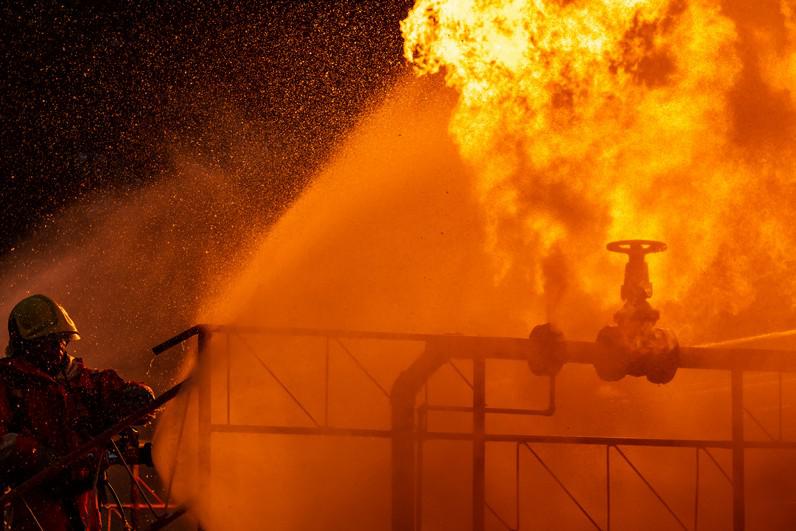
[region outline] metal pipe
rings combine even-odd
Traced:
[[[733,440],[711,439],[671,439],[649,438],[583,436],[539,435],[503,433],[489,434],[484,434],[484,440],[489,443],[502,442],[522,442],[548,444],[576,444],[602,446],[648,446],[655,447],[732,449],[734,444]],[[335,427],[273,426],[212,424],[211,431],[215,433],[253,433],[281,435],[330,436],[376,438],[394,438],[396,434],[394,430],[382,429],[339,428]],[[474,437],[470,432],[454,432],[414,431],[411,433],[426,440],[449,441],[472,441]],[[796,441],[744,441],[744,449],[796,449]]]
[[[745,503],[744,496],[745,486],[744,439],[743,396],[743,372],[739,370],[732,370],[731,375],[732,396],[731,400],[732,418],[732,437],[733,443],[732,450],[733,472],[733,531],[745,531]]]
[[[392,509],[391,519],[392,531],[414,531],[415,517],[416,458],[415,451],[415,417],[414,413],[416,396],[427,380],[450,356],[443,350],[428,347],[407,369],[400,373],[393,385],[391,392],[391,415],[392,437],[391,455],[392,479]]]
[[[153,353],[157,355],[181,343],[207,329],[209,325],[196,325],[157,345],[152,348]]]
[[[610,452],[611,446],[607,444],[606,449],[606,530],[609,531],[611,530],[611,467]]]
[[[695,452],[695,483],[694,506],[694,521],[693,530],[698,531],[699,523],[699,497],[700,475],[700,449],[696,447]]]
[[[200,333],[236,333],[281,336],[329,337],[374,340],[386,340],[424,342],[434,350],[447,351],[451,358],[473,359],[482,358],[525,360],[534,353],[536,346],[529,338],[518,338],[381,332],[323,329],[251,327],[208,325],[197,325],[185,331],[153,348],[153,352],[158,354]],[[725,370],[740,370],[796,372],[796,351],[739,348],[720,348],[686,347],[680,346],[678,368]],[[594,342],[576,341],[562,341],[560,356],[563,362],[592,364],[609,354],[603,347]]]
[[[519,531],[521,526],[521,510],[520,487],[520,443],[516,443],[515,446],[515,507],[516,523],[515,530]]]
[[[424,446],[425,440],[423,436],[424,431],[427,430],[427,409],[422,405],[418,410],[418,432],[416,440],[417,447],[416,452],[417,465],[416,466],[416,487],[415,510],[415,531],[421,531],[423,523],[422,505],[423,495],[423,478],[424,456]]]
[[[227,424],[231,424],[231,386],[232,370],[231,365],[232,361],[231,344],[231,335],[226,335],[225,356],[225,374],[226,378],[225,385],[226,419]]]
[[[533,435],[519,434],[487,434],[483,437],[488,442],[521,442],[551,444],[580,444],[602,446],[639,446],[685,448],[709,448],[732,449],[735,444],[733,440],[717,440],[636,438],[584,436]],[[743,441],[743,448],[750,449],[796,449],[796,441]],[[473,434],[464,432],[426,432],[425,436],[427,440],[468,441],[473,440]]]
[[[212,377],[211,362],[208,351],[209,333],[205,327],[201,327],[198,332],[197,368],[198,372],[198,406],[197,410],[198,416],[198,472],[200,493],[212,505],[211,480],[211,457],[212,393]],[[201,522],[197,526],[202,529]]]
[[[331,346],[329,338],[326,338],[325,342],[324,363],[324,427],[329,427],[329,407],[330,385],[330,362]]]
[[[550,406],[543,409],[509,408],[502,407],[485,407],[483,411],[487,414],[512,415],[537,416],[552,416]],[[426,407],[427,411],[434,412],[453,412],[468,413],[473,412],[473,408],[468,406],[433,405]]]
[[[394,435],[392,430],[382,429],[323,427],[291,426],[245,425],[211,424],[211,431],[215,433],[263,434],[284,435],[323,436],[329,436],[377,438],[390,438]]]
[[[473,365],[473,446],[472,497],[473,531],[484,531],[485,521],[485,414],[486,401],[485,380],[486,364],[484,359],[475,359]]]

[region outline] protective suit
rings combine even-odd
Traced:
[[[96,370],[85,367],[82,360],[66,355],[66,346],[70,340],[79,339],[77,328],[61,306],[45,296],[35,295],[22,301],[14,308],[9,319],[9,344],[6,357],[0,360],[0,482],[4,488],[12,488],[139,408],[155,399],[151,389],[145,385],[124,381],[114,370]],[[96,487],[107,465],[106,453],[97,451],[5,509],[3,515],[5,528],[24,531],[42,528],[48,531],[99,530],[101,526]]]

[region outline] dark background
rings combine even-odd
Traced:
[[[110,366],[160,388],[173,379],[179,352],[153,367],[150,347],[196,323],[199,308],[246,259],[245,250],[279,216],[333,152],[333,147],[406,71],[399,24],[413,2],[335,1],[273,2],[237,6],[207,2],[58,2],[16,3],[0,7],[0,150],[0,315],[7,315],[15,303],[31,293],[45,293],[63,303],[77,323],[84,340],[69,350],[94,366]]]
[[[109,190],[120,196],[154,181],[171,167],[173,149],[187,150],[211,163],[223,164],[230,151],[212,130],[222,113],[255,125],[263,143],[282,155],[253,199],[267,207],[277,194],[281,200],[294,196],[339,136],[351,127],[364,104],[386,87],[403,67],[399,23],[412,3],[408,1],[362,3],[351,0],[264,3],[242,7],[210,2],[165,2],[153,7],[151,2],[45,2],[5,5],[0,12],[2,36],[0,90],[0,258],[38,230],[48,228],[65,207],[95,192]]]

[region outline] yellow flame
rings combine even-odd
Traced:
[[[784,44],[778,45],[770,35],[762,34],[756,35],[760,40],[764,41],[767,49],[761,59],[761,67],[763,75],[772,87],[780,91],[785,91],[791,99],[796,99],[796,93],[793,89],[796,85],[796,7],[791,0],[781,0],[780,9],[787,35]]]
[[[654,281],[672,301],[696,290],[706,270],[713,270],[715,304],[735,311],[752,300],[757,254],[773,264],[794,241],[786,226],[793,220],[760,188],[767,182],[783,184],[792,180],[792,172],[782,159],[764,161],[734,145],[732,97],[745,66],[739,50],[739,36],[735,22],[723,13],[718,3],[705,0],[419,0],[402,23],[406,57],[420,75],[444,71],[446,82],[461,95],[449,127],[462,155],[479,176],[474,190],[486,211],[489,247],[497,261],[498,280],[513,273],[540,278],[544,259],[554,249],[563,249],[579,273],[571,280],[586,293],[615,300],[615,281],[605,288],[609,273],[601,245],[613,239],[643,238],[667,240],[671,249]],[[760,69],[774,87],[796,87],[796,46],[770,56]],[[796,34],[793,8],[782,0],[782,15],[790,35]],[[753,215],[758,209],[775,213],[764,224],[755,216],[751,225],[740,222],[742,215]],[[749,238],[750,250],[744,250],[738,232]]]

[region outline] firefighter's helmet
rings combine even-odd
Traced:
[[[37,294],[28,297],[19,302],[10,313],[8,326],[10,335],[16,335],[23,340],[32,340],[51,335],[67,335],[73,340],[81,339],[75,324],[61,305],[46,296]]]

